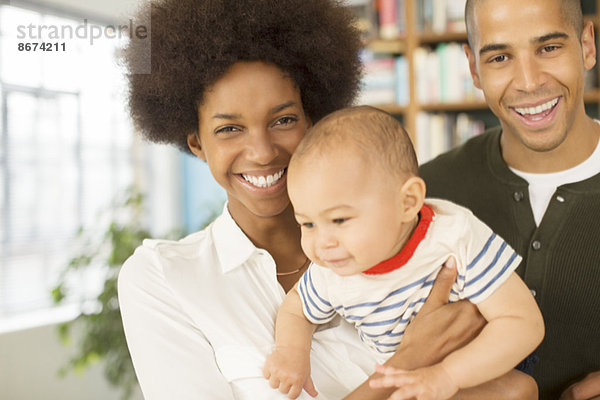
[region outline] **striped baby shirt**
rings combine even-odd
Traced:
[[[299,280],[298,289],[305,317],[314,324],[325,324],[338,314],[355,326],[362,340],[379,356],[391,356],[399,345],[406,328],[426,300],[436,276],[448,256],[454,256],[457,262],[458,276],[450,294],[450,302],[466,299],[476,304],[484,300],[499,287],[518,266],[522,258],[504,241],[467,209],[445,200],[427,199],[420,213],[420,221],[412,235],[400,253],[360,274],[342,277],[328,269],[313,263]]]

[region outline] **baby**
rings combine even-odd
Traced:
[[[382,364],[396,351],[406,328],[422,306],[442,265],[450,256],[456,260],[458,276],[451,293],[450,301],[466,299],[474,303],[488,322],[482,331],[471,343],[447,356],[441,363],[407,372],[379,366],[378,371],[395,376],[391,385],[397,386],[396,399],[426,398],[448,399],[460,389],[477,385],[505,374],[535,349],[544,336],[543,319],[530,291],[514,271],[522,258],[468,210],[447,201],[425,198],[425,183],[418,175],[418,167],[411,141],[399,122],[390,115],[374,108],[363,106],[340,110],[324,118],[311,128],[294,153],[288,168],[288,190],[297,220],[301,227],[303,250],[313,262],[284,300],[277,317],[274,350],[267,359],[263,372],[272,386],[296,399],[304,387],[310,393],[315,393],[310,376],[310,353],[312,335],[318,325],[329,322],[338,314],[355,326],[363,342],[372,349],[375,361]]]

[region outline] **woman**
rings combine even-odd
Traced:
[[[357,91],[360,73],[358,33],[352,28],[350,12],[333,0],[162,0],[143,13],[152,27],[151,74],[130,74],[130,108],[137,127],[149,140],[173,144],[206,161],[216,181],[226,190],[228,201],[222,214],[210,226],[179,241],[146,241],[124,265],[119,280],[119,297],[127,339],[144,396],[148,399],[285,399],[262,376],[263,363],[273,344],[274,317],[284,296],[309,264],[300,247],[300,234],[286,193],[286,169],[289,158],[308,127],[327,113],[350,104]],[[344,323],[316,333],[313,346],[312,375],[320,398],[339,399],[363,382],[373,370],[373,360],[366,356],[353,329]],[[434,361],[473,336],[466,325],[482,326],[478,316],[447,326],[448,319],[468,315],[467,304],[443,315],[415,320],[413,334],[407,333],[406,344],[394,359],[399,367],[414,368]],[[125,56],[130,71],[135,71],[147,59],[146,48],[133,39]],[[363,386],[354,394],[361,399],[386,397]],[[307,391],[315,395],[315,389],[307,386]],[[423,345],[413,344],[416,336]],[[300,398],[311,398],[304,391]]]

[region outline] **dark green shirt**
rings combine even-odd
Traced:
[[[427,196],[448,199],[469,208],[525,258],[517,270],[534,294],[545,320],[546,332],[544,340],[537,351],[540,360],[533,369],[540,389],[540,399],[556,399],[569,384],[581,379],[589,372],[600,370],[600,174],[586,180],[558,187],[551,200],[540,224],[536,226],[530,204],[527,182],[510,171],[501,156],[500,141],[501,131],[498,127],[472,139],[462,146],[440,156],[420,168],[420,172],[427,184]]]

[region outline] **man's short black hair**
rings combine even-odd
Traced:
[[[583,30],[583,15],[582,11],[581,0],[559,0],[562,11],[561,14],[573,27],[578,37],[581,37]],[[465,20],[467,31],[469,45],[473,50],[474,41],[473,22],[474,10],[477,5],[490,0],[467,0],[465,7]],[[547,2],[551,0],[543,0]]]

